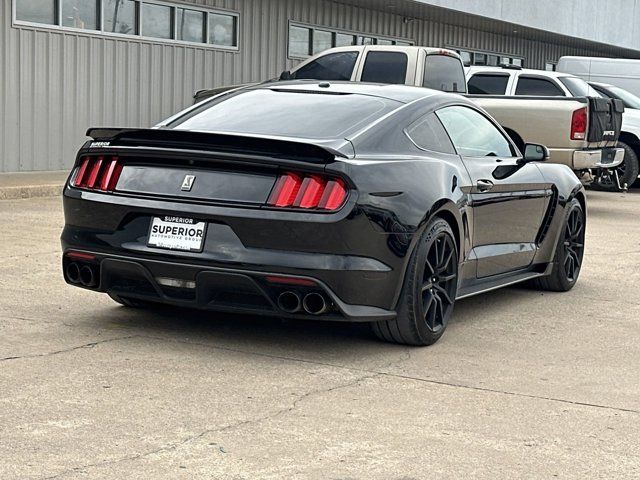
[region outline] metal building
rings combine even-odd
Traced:
[[[0,172],[69,169],[88,126],[116,126],[147,127],[191,104],[193,92],[201,88],[263,80],[276,76],[311,54],[332,46],[357,43],[410,44],[456,48],[468,61],[478,64],[514,63],[533,68],[552,68],[561,55],[592,55],[640,58],[640,30],[632,28],[640,17],[640,0],[497,0],[481,2],[470,0],[157,0],[0,0]]]

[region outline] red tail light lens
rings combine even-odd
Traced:
[[[119,162],[118,157],[105,157],[101,156],[95,157],[85,156],[82,159],[72,184],[74,187],[102,191],[114,191],[123,167]]]
[[[305,175],[294,173],[286,173],[279,177],[267,201],[267,205],[282,208],[295,208],[309,210],[313,209],[335,211],[342,207],[348,195],[346,184],[340,179],[328,178],[318,175]]]
[[[587,107],[575,110],[572,116],[571,131],[571,140],[583,140],[586,138],[586,134],[588,121],[588,111]]]

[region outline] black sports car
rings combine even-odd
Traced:
[[[69,284],[109,294],[116,302],[136,307],[161,303],[187,307],[325,320],[371,322],[375,333],[384,340],[416,345],[433,344],[444,332],[456,300],[521,281],[534,280],[542,289],[569,291],[578,279],[584,250],[585,194],[579,181],[567,166],[541,163],[547,156],[545,147],[527,144],[524,157],[496,122],[472,102],[461,96],[414,87],[340,83],[290,82],[251,87],[219,96],[182,112],[153,129],[90,129],[88,135],[94,139],[82,146],[64,192],[65,227],[62,236],[64,277]]]

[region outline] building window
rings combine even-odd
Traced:
[[[335,40],[335,47],[349,46],[353,46],[356,45],[356,39],[355,35],[346,34],[340,33],[336,33]]]
[[[97,0],[62,0],[61,20],[63,26],[80,29],[98,30],[99,6]]]
[[[331,48],[358,45],[397,45],[412,46],[413,42],[392,38],[387,38],[353,32],[346,32],[331,30],[324,28],[316,28],[311,26],[296,24],[290,24],[289,31],[288,56],[292,58],[306,58]]]
[[[458,49],[455,47],[448,47],[457,52],[460,56],[465,66],[479,65],[484,66],[486,65],[491,66],[510,65],[523,67],[524,61],[522,58],[480,51],[474,51],[462,49]]]
[[[136,36],[226,48],[238,49],[238,14],[222,12],[195,6],[187,8],[160,0],[14,0],[15,6],[15,14],[14,23],[19,24],[40,25],[63,29],[86,30],[109,34]]]
[[[190,42],[205,43],[205,12],[181,8],[176,8],[176,17],[177,39]]]
[[[487,65],[492,66],[498,66],[500,61],[500,57],[496,55],[488,55],[487,58]]]
[[[131,0],[103,0],[103,24],[105,32],[122,34],[135,35],[139,32],[136,30],[137,21],[137,6],[135,1]]]
[[[237,24],[238,20],[237,16],[221,14],[209,14],[209,43],[217,46],[228,47],[238,47],[238,41]]]
[[[333,35],[331,32],[319,30],[315,30],[313,36],[313,54],[319,53],[333,47]]]
[[[310,47],[312,35],[311,34],[312,30],[309,28],[295,26],[291,26],[289,33],[289,56],[302,57],[309,56],[311,53]]]
[[[16,18],[19,20],[28,22],[48,24],[57,24],[56,5],[56,0],[18,0],[16,4]]]
[[[171,7],[148,3],[142,3],[142,16],[141,32],[143,36],[165,39],[172,39],[172,11]]]
[[[474,53],[473,58],[473,64],[476,65],[487,65],[487,55],[483,53]]]

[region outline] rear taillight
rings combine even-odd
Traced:
[[[267,205],[282,208],[315,209],[329,211],[336,211],[344,204],[349,192],[344,181],[336,178],[329,178],[314,174],[307,175],[295,173],[285,173],[279,177],[267,201]]]
[[[113,156],[86,156],[81,159],[80,165],[72,182],[72,186],[85,189],[104,191],[114,191],[123,167],[119,162],[118,157]]]
[[[588,110],[586,106],[573,112],[571,126],[571,140],[583,140],[586,138],[586,134],[588,121]]]

